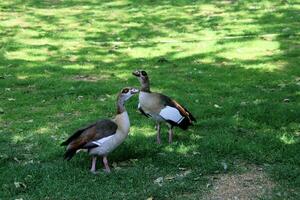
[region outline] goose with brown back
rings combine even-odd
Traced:
[[[122,89],[117,98],[117,113],[114,119],[106,119],[100,120],[96,122],[78,130],[71,136],[65,141],[61,144],[67,146],[64,156],[65,160],[70,160],[75,154],[78,150],[82,149],[86,149],[92,157],[91,173],[96,173],[96,166],[97,156],[102,156],[106,172],[111,172],[108,164],[107,155],[119,146],[126,138],[129,132],[130,127],[130,123],[128,114],[125,108],[125,103],[129,98],[140,91],[138,89],[132,88],[127,87],[127,88]]]
[[[173,99],[167,96],[160,93],[152,92],[150,90],[150,83],[148,75],[145,71],[141,70],[136,71],[132,74],[137,77],[141,85],[139,96],[139,103],[138,108],[142,114],[146,116],[146,117],[150,117],[156,121],[157,137],[157,143],[159,144],[161,143],[160,134],[161,127],[160,126],[161,122],[166,122],[169,128],[168,132],[169,134],[169,143],[172,143],[173,133],[173,127],[175,126],[179,127],[184,130],[185,130],[196,121],[195,117],[188,110]]]

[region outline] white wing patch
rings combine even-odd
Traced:
[[[167,106],[160,111],[160,116],[164,118],[166,120],[170,120],[178,124],[184,119],[184,118],[176,108],[168,106]]]
[[[114,135],[110,135],[112,136],[105,137],[99,140],[93,141],[92,143],[97,145],[100,146],[108,140],[112,138]]]

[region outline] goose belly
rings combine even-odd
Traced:
[[[123,136],[122,133],[117,132],[117,133],[111,136],[104,138],[101,139],[94,142],[96,144],[100,146],[93,148],[89,150],[89,154],[92,155],[99,155],[101,156],[106,155],[113,151],[115,149],[125,140],[127,135]]]
[[[147,113],[156,121],[160,121],[158,122],[164,121],[164,119],[161,115],[154,113]]]

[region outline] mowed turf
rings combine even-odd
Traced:
[[[295,0],[281,1],[212,1],[206,0],[152,1],[46,0],[1,0],[0,5],[0,199],[155,199],[199,199],[212,189],[209,183],[210,177],[227,173],[234,174],[242,173],[245,165],[261,167],[274,184],[272,193],[265,199],[300,199],[300,193],[300,26],[300,2]],[[130,73],[136,69],[145,69],[150,77],[152,90],[164,93],[174,98],[190,110],[198,121],[189,131],[175,130],[174,144],[168,145],[167,140],[167,127],[162,128],[162,146],[156,145],[154,123],[137,112],[137,97],[133,97],[126,105],[131,121],[131,131],[127,140],[108,157],[113,170],[111,174],[101,173],[94,175],[89,172],[90,158],[86,153],[79,153],[69,162],[63,160],[64,148],[59,144],[77,129],[100,118],[113,117],[116,112],[116,95],[124,85],[139,87],[138,80]],[[102,166],[100,161],[98,167],[101,171]]]

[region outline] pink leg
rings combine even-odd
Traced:
[[[161,144],[160,132],[161,128],[160,127],[160,123],[157,123],[156,127],[157,131],[157,144]]]
[[[171,127],[168,132],[169,132],[169,142],[171,145],[173,138],[172,140],[173,136],[173,131]]]
[[[103,156],[103,163],[105,167],[105,170],[103,171],[107,171],[105,172],[110,173],[111,169],[110,171],[110,168],[108,164],[108,161],[106,156]]]
[[[89,170],[93,173],[96,173],[96,163],[97,157],[95,156],[93,156],[92,161],[91,169]]]

